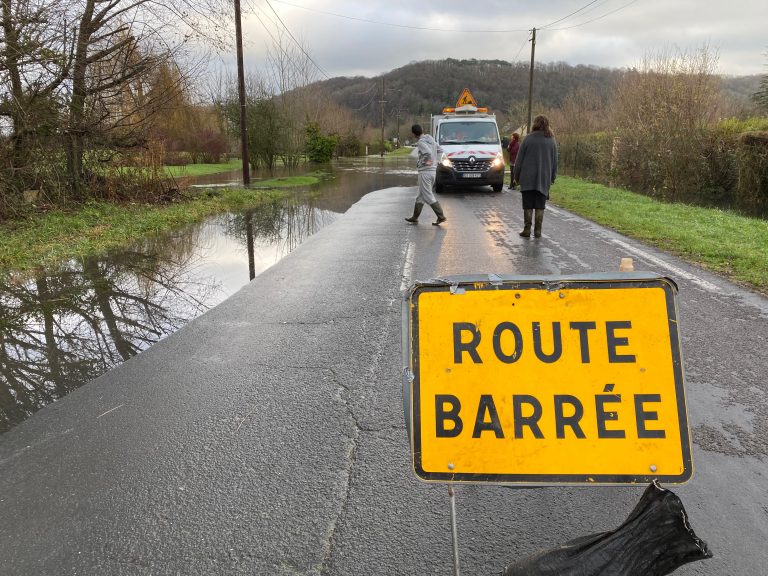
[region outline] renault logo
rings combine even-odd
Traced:
[[[476,158],[474,156],[470,156],[468,160],[469,160],[470,165],[474,165],[476,162]]]

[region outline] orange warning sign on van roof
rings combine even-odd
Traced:
[[[473,96],[467,87],[462,92],[458,99],[456,103],[456,108],[458,108],[467,105],[471,105],[477,107],[477,103]]]

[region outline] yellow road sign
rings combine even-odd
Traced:
[[[645,483],[655,479],[668,483],[683,483],[693,475],[677,323],[676,287],[669,279],[641,273],[624,273],[614,277],[578,276],[568,279],[522,277],[481,281],[476,278],[414,285],[406,296],[406,333],[412,382],[409,393],[412,453],[415,472],[422,480],[519,483]]]
[[[463,107],[461,106],[469,105],[477,107],[477,103],[473,96],[468,88],[464,88],[456,103],[456,108]]]

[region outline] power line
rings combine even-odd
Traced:
[[[523,41],[518,51],[515,56],[512,60],[512,62],[515,62],[522,51],[522,50],[526,45],[529,41],[529,37],[527,36],[526,36]]]
[[[592,0],[592,1],[573,12],[559,19],[544,26],[538,27],[538,29],[548,28],[547,27],[558,23],[563,21],[580,12],[588,7],[593,4],[600,0]]]
[[[581,16],[585,16],[596,13],[601,7],[608,3],[612,2],[612,0],[602,0],[602,1],[592,6],[586,10],[581,14]]]
[[[349,20],[399,28],[415,30],[462,33],[495,33],[528,32],[530,29],[482,30],[466,30],[437,28],[413,26],[361,18],[311,8],[280,0],[271,0],[277,3],[312,12]],[[609,0],[591,0],[587,4],[563,17],[539,28],[549,31],[556,31],[572,29],[589,24],[620,11],[637,2],[637,0],[633,0],[617,8],[592,19],[570,26],[558,28],[548,28],[556,24],[562,22],[583,11],[592,12],[598,7],[606,4]],[[316,63],[297,40],[277,13],[269,0],[264,0],[294,42],[314,66],[328,79],[330,78],[323,68]],[[517,59],[529,39],[525,38],[513,60]],[[367,107],[371,102],[362,107]]]
[[[356,95],[361,96],[369,94],[369,93],[377,87],[375,83],[372,83],[370,87],[362,92],[359,92],[355,93]]]
[[[302,74],[302,69],[288,52],[283,48],[282,43],[277,40],[262,20],[260,15],[254,11],[254,14],[273,42],[273,45],[277,47],[282,54],[293,67],[295,72],[300,75]],[[268,15],[263,14],[264,18],[270,21],[274,26],[274,21],[269,19]]]
[[[639,0],[631,0],[631,1],[615,9],[595,18],[568,27],[548,29],[548,31],[554,31],[567,30],[579,27],[594,22],[617,12],[624,9],[638,1]]]
[[[275,2],[300,9],[330,16],[356,21],[392,27],[415,30],[460,33],[498,33],[525,32],[529,29],[505,29],[501,30],[475,29],[466,30],[458,29],[451,29],[424,27],[399,24],[362,18],[354,17],[342,14],[332,12],[324,11],[295,4],[281,0],[272,0]]]
[[[360,111],[366,108],[372,104],[375,100],[378,94],[374,93],[368,103],[360,107],[360,108],[353,109],[351,110],[355,112]]]
[[[326,79],[330,79],[330,77],[321,66],[318,65],[306,51],[303,47],[296,39],[283,21],[274,9],[269,0],[265,0],[266,3],[275,15],[291,38],[297,46],[301,51],[308,59],[323,75]]]

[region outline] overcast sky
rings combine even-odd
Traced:
[[[318,78],[341,76],[375,76],[415,61],[449,58],[499,59],[509,61],[530,61],[530,28],[537,27],[536,62],[559,62],[620,68],[638,65],[644,57],[666,49],[696,50],[706,45],[718,56],[717,73],[733,75],[768,74],[768,0],[510,0],[506,1],[368,0],[251,0],[243,25],[246,68],[261,68],[264,64],[266,50],[278,28],[286,27],[294,37],[303,43],[313,60],[325,73],[318,72]]]

